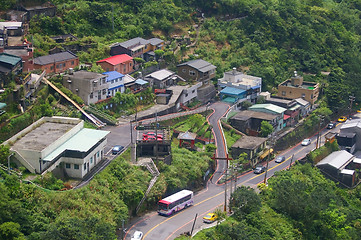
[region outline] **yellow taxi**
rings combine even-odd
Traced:
[[[207,223],[211,223],[215,221],[216,219],[217,221],[217,215],[214,213],[208,213],[207,215],[203,217],[203,222]]]
[[[341,116],[338,120],[338,122],[345,122],[347,119],[347,117],[343,116]]]
[[[357,113],[361,113],[361,109],[359,109],[358,108]]]

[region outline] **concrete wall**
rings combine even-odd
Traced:
[[[312,104],[314,104],[318,98],[319,93],[319,89],[317,84],[315,88],[316,89],[310,90],[312,89],[306,89],[301,87],[287,86],[279,85],[278,88],[278,92],[277,96],[280,97],[291,99],[302,98],[302,95],[305,94],[305,95],[304,99]]]

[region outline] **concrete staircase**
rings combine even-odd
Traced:
[[[148,188],[139,204],[138,205],[136,209],[136,212],[137,214],[140,209],[140,208],[147,197],[151,189],[154,185],[155,184],[160,173],[159,172],[154,162],[151,158],[142,158],[144,159],[140,159],[137,165],[144,166],[146,167],[149,172],[153,175],[153,177],[149,183]]]

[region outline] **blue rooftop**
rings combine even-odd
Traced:
[[[135,83],[140,85],[144,85],[148,83],[149,82],[141,79],[137,79],[135,82]]]
[[[110,72],[106,72],[102,73],[108,75],[107,80],[108,81],[114,80],[115,79],[124,77],[124,75],[116,71],[108,71]]]
[[[246,93],[246,90],[239,89],[231,87],[227,87],[220,91],[221,94],[230,95],[238,96],[243,94]]]

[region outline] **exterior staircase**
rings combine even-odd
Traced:
[[[140,208],[147,197],[151,189],[154,185],[155,184],[160,173],[159,172],[154,162],[151,158],[147,158],[139,161],[139,165],[141,166],[145,166],[149,172],[153,175],[153,177],[149,183],[148,188],[145,193],[143,197],[138,205],[136,209],[136,212],[137,214],[140,209]]]

